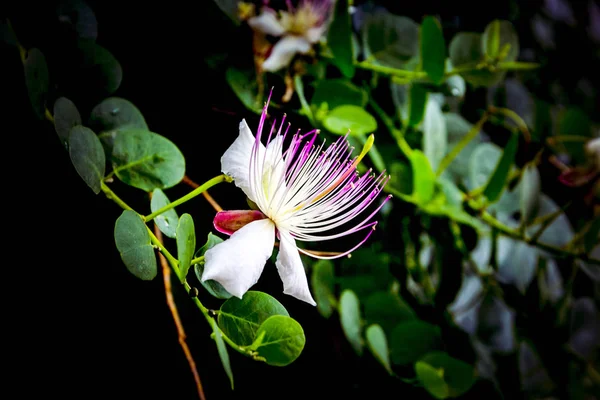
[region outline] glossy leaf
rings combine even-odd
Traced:
[[[138,278],[144,280],[152,280],[157,274],[157,265],[154,250],[147,227],[137,213],[131,210],[124,210],[120,217],[116,221],[114,234],[116,246],[124,263],[129,271]]]
[[[155,217],[153,220],[157,225],[161,232],[168,237],[172,238],[176,238],[176,230],[179,222],[179,218],[175,209],[171,209]],[[150,205],[152,213],[170,204],[170,201],[161,189],[155,189],[152,193],[151,201]]]
[[[215,320],[211,318],[210,320],[210,324],[213,330],[213,337],[215,341],[220,359],[223,367],[230,381],[232,391],[234,387],[234,380],[227,348],[223,340],[221,331],[218,326]]]
[[[78,109],[72,101],[64,97],[60,97],[55,101],[53,109],[54,125],[57,133],[61,142],[67,146],[70,132],[73,127],[77,125],[82,125],[82,120]]]
[[[437,371],[442,373],[438,375],[442,378],[447,390],[447,397],[458,397],[467,392],[475,382],[476,378],[473,366],[450,356],[446,353],[437,351],[426,354],[417,364],[424,363],[434,368]],[[421,378],[417,369],[417,375],[428,391],[433,394],[430,389]]]
[[[122,181],[127,184],[149,192],[157,188],[163,189],[171,187],[180,182],[185,173],[185,160],[181,152],[171,141],[160,135],[146,130],[128,128],[120,130],[116,133],[112,155],[112,163],[116,176]]]
[[[202,281],[202,276],[204,269],[204,264],[195,264],[194,267],[197,278],[201,283],[206,290],[213,296],[220,299],[228,299],[233,296],[218,282],[214,280],[210,280]],[[219,237],[209,232],[208,236],[207,241],[196,253],[194,257],[196,258],[204,255],[206,251],[213,247],[217,244],[222,242],[223,240]]]
[[[177,226],[176,231],[177,254],[178,254],[179,267],[182,281],[186,279],[195,250],[196,244],[195,229],[193,220],[190,214],[185,213],[181,217]]]
[[[320,107],[323,103],[327,103],[328,109],[330,110],[342,105],[354,105],[360,107],[364,107],[367,103],[368,97],[366,92],[349,81],[342,79],[326,79],[318,81],[315,85],[315,90],[311,100],[311,104],[316,107]]]
[[[334,292],[335,277],[334,274],[334,266],[332,262],[328,260],[319,260],[312,266],[311,285],[312,289],[319,313],[325,318],[329,318],[333,312],[337,303]]]
[[[435,17],[427,16],[422,21],[420,29],[420,46],[422,61],[422,67],[432,81],[436,84],[441,83],[444,77],[446,53],[446,47],[442,30],[440,23]]]
[[[344,290],[340,296],[339,305],[339,310],[341,325],[347,339],[356,353],[361,355],[363,351],[363,340],[361,336],[362,326],[359,299],[353,291],[349,290]]]
[[[331,61],[342,73],[346,78],[352,78],[355,72],[352,42],[352,29],[350,17],[348,0],[337,0],[335,3],[334,15],[333,20],[330,25],[327,37],[327,43],[333,54]]]
[[[436,178],[429,161],[423,152],[417,150],[413,150],[410,155],[410,159],[413,173],[413,196],[417,204],[427,204],[433,197],[435,186],[435,180]]]
[[[226,80],[229,85],[236,95],[248,110],[260,114],[262,110],[262,105],[259,104],[257,96],[258,90],[256,79],[251,72],[239,70],[233,67],[229,67],[226,72]]]
[[[428,97],[426,89],[423,86],[416,83],[414,83],[409,87],[408,98],[409,102],[407,107],[409,108],[407,125],[412,127],[416,127],[422,122],[425,115],[425,111]]]
[[[401,322],[414,319],[415,317],[414,311],[402,300],[398,294],[387,291],[377,291],[369,296],[364,303],[365,319],[368,324],[377,324],[390,336],[394,327]]]
[[[366,15],[361,30],[363,41],[363,47],[366,59],[374,59],[376,63],[382,64],[387,66],[399,68],[403,67],[407,61],[414,57],[418,56],[419,50],[419,25],[414,21],[407,17],[394,15],[386,11],[378,10]]]
[[[448,137],[445,121],[439,104],[434,100],[430,98],[427,102],[425,114],[422,128],[423,132],[423,141],[422,145],[423,151],[428,160],[433,170],[437,170],[440,163],[447,151]]]
[[[92,109],[90,117],[90,126],[99,132],[106,132],[122,128],[137,128],[147,130],[148,126],[140,110],[132,103],[128,100],[118,97],[109,97],[98,104]]]
[[[267,364],[275,366],[286,366],[296,360],[303,350],[306,340],[303,329],[300,324],[289,316],[281,315],[275,315],[268,318],[261,324],[256,333],[256,339],[249,348],[250,349],[258,352],[258,356],[264,357]]]
[[[287,311],[280,302],[271,296],[265,293],[256,291],[247,291],[242,298],[232,297],[222,304],[218,316],[218,324],[222,331],[235,343],[242,346],[247,346],[252,344],[257,337],[257,333],[261,324],[271,316],[278,315],[289,316]]]
[[[367,345],[369,349],[373,355],[380,363],[386,370],[389,374],[393,374],[390,363],[388,346],[385,332],[379,325],[373,324],[366,329],[365,334]]]
[[[350,105],[343,105],[337,107],[330,111],[323,121],[323,125],[331,132],[340,135],[344,135],[350,131],[350,134],[354,136],[362,136],[376,131],[377,127],[377,122],[373,116],[361,107]]]
[[[390,337],[391,360],[394,364],[403,365],[414,363],[427,353],[440,348],[441,340],[440,329],[432,324],[419,320],[412,320],[403,322],[395,326]]]
[[[46,104],[50,83],[49,76],[49,72],[45,56],[38,48],[33,48],[26,52],[24,63],[24,69],[25,81],[30,101],[36,115],[40,119],[44,118],[46,110]]]
[[[104,150],[100,141],[94,132],[88,128],[80,125],[71,128],[68,139],[69,153],[71,161],[80,176],[93,191],[96,195],[101,191],[101,182],[104,177],[105,169],[105,155]]]

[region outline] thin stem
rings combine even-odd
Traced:
[[[178,341],[184,353],[194,377],[199,397],[202,400],[206,400],[201,381],[196,365],[190,350],[186,342],[186,335],[172,294],[171,273],[167,259],[161,254],[159,254],[159,258],[162,269],[167,303],[170,310],[178,332]],[[156,224],[154,224],[154,233],[158,240],[158,241],[162,243],[162,234]]]
[[[405,70],[374,64],[362,61],[355,64],[356,67],[363,69],[368,70],[386,75],[393,76],[410,79],[422,79],[427,77],[427,74],[425,72],[421,72]]]
[[[205,263],[204,262],[204,256],[200,256],[196,258],[191,259],[190,265],[201,264]]]
[[[150,221],[159,215],[184,203],[190,200],[216,184],[223,182],[231,182],[233,178],[223,174],[211,179],[195,189],[191,192],[184,196],[170,203],[145,217],[143,218],[146,222]]]
[[[112,200],[116,203],[122,208],[126,210],[134,210],[122,200],[106,185],[104,181],[101,181],[101,189],[105,194],[108,199]]]
[[[223,209],[214,199],[208,192],[206,189],[202,194],[209,203],[215,210],[217,212],[223,211]],[[184,183],[190,186],[194,189],[198,188],[200,185],[193,181],[186,175],[185,175],[182,181],[182,183]]]

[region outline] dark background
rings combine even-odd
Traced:
[[[121,209],[101,195],[95,196],[77,174],[50,123],[36,120],[27,95],[17,48],[2,44],[1,50],[4,130],[3,206],[6,219],[3,252],[4,313],[4,360],[10,372],[6,380],[23,399],[38,395],[66,398],[114,397],[195,399],[194,381],[179,344],[174,324],[166,304],[162,279],[146,282],[135,279],[125,268],[113,243],[113,227]],[[220,173],[219,158],[237,135],[238,122],[245,117],[253,128],[259,118],[242,107],[227,85],[221,72],[208,69],[202,57],[233,47],[241,58],[249,56],[250,37],[234,37],[226,19],[213,3],[88,1],[98,19],[98,42],[114,54],[123,67],[123,82],[115,95],[132,101],[143,112],[150,129],[171,139],[186,156],[187,174],[199,184]],[[426,392],[385,376],[383,369],[367,355],[359,361],[345,340],[336,318],[324,320],[314,308],[283,294],[274,265],[268,265],[256,288],[274,295],[303,326],[307,340],[305,350],[297,361],[285,368],[272,367],[252,361],[230,350],[236,388],[232,395],[205,320],[181,288],[174,284],[174,295],[208,399],[236,397],[284,398],[302,395],[352,397],[371,396],[417,398]],[[523,35],[521,41],[536,49],[530,35],[530,17],[542,7],[542,1],[533,1],[517,2],[478,2],[419,1],[394,3],[390,11],[419,20],[426,14],[440,15],[448,38],[458,31],[482,31],[487,23],[496,18],[511,19]],[[68,81],[64,72],[66,35],[56,18],[55,3],[17,2],[5,9],[24,47],[39,47],[49,60],[50,76]],[[551,75],[569,88],[569,80],[591,72],[590,52],[576,52],[572,46],[562,46],[560,51],[542,53],[552,67],[543,71],[538,95],[550,97],[542,76]],[[213,212],[201,196],[177,209],[194,215],[199,245],[210,230]],[[245,208],[245,199],[233,185],[220,185],[210,191],[224,208]],[[84,117],[104,96],[86,92],[86,86],[77,86],[71,93],[57,92],[74,100]],[[140,213],[149,208],[145,194],[115,183],[115,190]],[[562,36],[567,43],[585,33],[582,26]],[[181,185],[167,192],[171,200],[189,191]],[[572,2],[578,16],[586,15],[587,2]],[[205,305],[215,308],[221,303],[202,295]],[[570,55],[571,63],[552,63]],[[309,128],[301,119],[293,126]],[[477,398],[477,387],[468,396]],[[570,99],[577,102],[576,92]]]

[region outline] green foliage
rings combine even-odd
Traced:
[[[68,141],[70,132],[73,127],[78,125],[82,125],[82,120],[79,112],[75,104],[70,100],[64,97],[60,97],[55,101],[53,109],[55,129],[62,143],[68,148]]]
[[[331,62],[338,67],[342,74],[348,78],[352,78],[355,72],[353,51],[352,44],[352,30],[350,17],[348,0],[337,0],[335,4],[334,18],[330,26],[327,41],[333,55]]]
[[[30,102],[36,115],[39,119],[43,119],[45,114],[46,104],[50,82],[48,67],[44,54],[38,48],[33,48],[27,52],[24,61],[24,66],[25,82],[29,96]]]
[[[334,266],[332,262],[327,260],[320,260],[312,266],[311,286],[319,313],[325,318],[329,318],[335,309],[337,301],[335,297],[334,290],[335,279],[334,272]]]
[[[127,269],[138,278],[144,280],[152,280],[157,274],[157,267],[156,258],[149,234],[148,229],[138,214],[131,210],[124,210],[120,217],[116,220],[114,235],[116,246]]]
[[[446,53],[446,48],[443,34],[441,26],[438,20],[429,16],[424,18],[420,28],[420,51],[422,59],[422,67],[432,81],[436,84],[440,84],[444,77]]]
[[[394,364],[403,365],[414,363],[427,353],[431,351],[439,349],[441,345],[441,334],[439,328],[426,322],[418,320],[411,320],[402,322],[395,326],[390,337],[391,360]]]
[[[183,282],[186,279],[191,263],[195,251],[196,243],[195,229],[193,220],[190,214],[185,213],[180,217],[176,230],[177,251],[180,271],[180,278]]]
[[[154,221],[157,225],[163,234],[170,238],[176,238],[176,232],[179,222],[179,218],[175,209],[170,209],[158,215],[154,219]],[[170,204],[170,202],[166,195],[162,190],[157,188],[153,190],[151,200],[150,206],[153,213]]]
[[[361,355],[363,351],[364,342],[361,335],[362,327],[361,314],[359,300],[355,293],[350,290],[344,290],[340,296],[339,305],[339,312],[341,324],[345,335],[348,340],[357,354]]]
[[[393,373],[391,367],[388,350],[388,346],[385,332],[379,325],[375,324],[371,325],[366,329],[365,334],[367,345],[369,349],[373,355],[391,375]]]
[[[104,177],[105,167],[105,155],[100,141],[94,132],[84,126],[76,125],[70,131],[68,141],[69,154],[72,162],[79,175],[94,192],[96,194],[100,193],[101,186],[101,182]]]
[[[282,315],[273,315],[268,318],[261,324],[256,333],[256,338],[249,349],[257,352],[259,356],[265,358],[265,362],[270,365],[277,366],[285,366],[290,364],[299,356],[303,349],[306,341],[302,327],[298,322],[288,316]]]
[[[344,135],[350,132],[350,134],[359,137],[374,132],[377,128],[377,122],[374,117],[363,108],[355,105],[342,105],[331,110],[327,115],[323,121],[323,125],[331,132],[340,135]]]

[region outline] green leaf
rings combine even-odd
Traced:
[[[426,390],[434,397],[438,399],[444,399],[449,397],[449,389],[443,377],[445,371],[442,369],[437,369],[426,363],[426,362],[419,361],[415,363],[415,371],[418,379]]]
[[[377,324],[386,332],[388,336],[391,335],[393,329],[398,323],[417,318],[416,317],[413,310],[402,300],[398,294],[387,291],[377,291],[369,296],[364,303],[365,319],[368,324]]]
[[[147,227],[137,213],[131,210],[124,210],[120,217],[116,221],[114,234],[116,246],[124,263],[129,271],[138,278],[144,280],[152,280],[157,274],[157,265],[154,250]]]
[[[390,181],[388,184],[403,194],[410,195],[413,189],[413,177],[412,168],[410,164],[403,163],[397,162],[393,162],[390,168]]]
[[[303,329],[300,324],[289,316],[281,315],[275,315],[268,318],[261,324],[256,333],[256,339],[248,349],[257,351],[260,357],[264,357],[267,364],[274,366],[286,366],[296,360],[303,350],[306,341]]]
[[[371,325],[367,328],[365,333],[367,345],[369,349],[373,355],[382,365],[391,376],[393,374],[390,363],[387,340],[385,333],[381,326],[375,324]]]
[[[185,173],[185,160],[181,152],[171,141],[160,135],[146,130],[126,128],[118,131],[115,136],[112,158],[113,169],[120,180],[127,184],[149,192],[157,188],[165,189],[173,186],[180,182]]]
[[[171,209],[153,218],[162,233],[171,238],[176,238],[176,230],[179,222],[179,218],[175,209]],[[152,213],[170,204],[170,201],[161,189],[155,189],[152,193],[150,208]]]
[[[527,225],[535,216],[539,208],[541,189],[541,180],[539,172],[535,164],[533,163],[527,163],[523,169],[521,181],[520,202],[521,220]]]
[[[332,262],[328,260],[319,260],[312,266],[311,284],[318,310],[321,315],[326,318],[330,317],[336,305],[336,299],[334,293],[334,285],[335,281],[334,270],[334,266]]]
[[[358,355],[362,355],[363,349],[363,340],[361,336],[361,332],[362,324],[361,320],[359,299],[353,291],[349,290],[344,290],[340,296],[339,305],[339,310],[341,325],[347,339],[350,343],[354,350]]]
[[[425,364],[442,373],[440,377],[443,381],[447,389],[447,397],[458,397],[467,392],[476,381],[474,366],[450,356],[446,353],[437,351],[426,354],[418,363]],[[421,379],[416,364],[415,369],[418,377],[429,392],[429,389],[424,380]]]
[[[62,1],[58,2],[56,13],[61,24],[66,25],[70,25],[71,30],[76,33],[79,38],[83,38],[97,40],[98,31],[97,20],[92,8],[83,0],[70,0],[68,1]]]
[[[416,149],[411,152],[409,159],[410,158],[413,174],[413,196],[418,204],[427,204],[433,197],[436,178],[429,161],[423,152]]]
[[[344,105],[354,105],[360,107],[364,107],[368,100],[368,96],[366,92],[349,81],[342,79],[327,79],[318,81],[315,85],[315,90],[311,100],[311,105],[318,108],[325,102],[330,110],[331,109]]]
[[[134,104],[127,100],[119,97],[109,97],[98,104],[92,109],[90,117],[90,126],[99,132],[106,132],[115,130],[121,128],[137,128],[147,130],[148,126],[141,112]]]
[[[241,346],[247,346],[253,343],[257,337],[257,333],[261,324],[271,316],[278,315],[289,316],[287,311],[280,302],[271,296],[265,293],[256,291],[249,291],[244,294],[242,300],[236,297],[232,297],[222,304],[218,316],[218,324],[222,331],[235,343]]]
[[[490,179],[502,155],[502,151],[501,148],[493,143],[485,142],[476,146],[471,153],[468,165],[468,179],[465,185],[471,190],[484,186]]]
[[[419,25],[409,17],[397,16],[385,11],[377,11],[366,15],[361,30],[363,41],[363,47],[366,59],[373,60],[380,64],[392,67],[401,68],[412,58],[418,56],[419,50]]]
[[[391,359],[394,364],[403,365],[414,363],[427,353],[440,348],[441,340],[440,329],[436,326],[420,320],[413,320],[400,323],[394,328],[390,337]]]
[[[446,49],[444,38],[441,26],[439,22],[435,17],[427,16],[422,22],[420,30],[420,45],[422,61],[422,68],[428,75],[435,84],[439,84],[443,81],[445,69]]]
[[[348,289],[352,290],[355,294],[361,298],[365,298],[373,292],[379,290],[388,290],[396,281],[390,271],[389,265],[390,261],[390,257],[389,253],[382,251],[378,244],[374,244],[368,247],[363,247],[353,252],[351,258],[342,258],[340,275],[335,277],[338,283],[341,291]]]
[[[45,57],[41,51],[36,48],[31,48],[27,53],[24,62],[24,69],[25,81],[30,101],[35,113],[39,119],[43,119],[46,111],[46,103],[50,84],[48,67]]]
[[[200,281],[204,288],[213,296],[220,299],[228,299],[233,296],[218,282],[214,280],[210,280],[202,281],[202,276],[204,269],[204,264],[195,264],[195,271],[198,281]],[[209,232],[208,236],[207,241],[196,253],[194,257],[196,258],[205,255],[206,251],[223,241],[221,238]]]
[[[427,102],[425,117],[423,123],[423,141],[422,145],[423,151],[431,166],[432,170],[437,170],[440,163],[447,151],[448,137],[445,121],[439,103],[430,97]]]
[[[231,20],[235,25],[239,25],[240,21],[238,13],[239,12],[240,2],[236,0],[213,0],[216,4]]]
[[[67,147],[70,132],[73,127],[77,125],[82,125],[82,120],[78,109],[72,101],[64,97],[60,97],[55,101],[53,109],[54,123],[55,129],[62,143]]]
[[[342,73],[346,78],[352,78],[355,72],[352,42],[352,29],[350,17],[348,0],[336,0],[333,20],[330,25],[327,40],[328,45],[333,55],[331,61]]]
[[[89,72],[91,76],[88,80],[99,86],[99,88],[109,94],[114,93],[119,88],[122,81],[123,73],[121,65],[109,51],[96,43],[94,39],[79,39],[78,45],[83,54],[82,67]]]
[[[482,51],[491,59],[501,61],[512,62],[517,59],[519,52],[519,42],[518,37],[512,25],[509,21],[501,20],[495,20],[488,24],[481,38]]]
[[[337,107],[330,111],[323,121],[323,125],[331,132],[340,135],[345,135],[350,129],[350,134],[356,136],[362,136],[374,132],[377,128],[377,122],[373,116],[361,107],[353,105],[343,105]]]
[[[414,83],[410,86],[409,93],[409,101],[408,106],[409,108],[407,125],[411,127],[415,127],[419,125],[423,120],[425,113],[425,106],[427,102],[427,90],[423,87],[425,86]]]
[[[487,197],[488,201],[493,202],[497,201],[500,197],[507,181],[509,174],[514,162],[517,150],[519,138],[518,133],[512,133],[511,137],[505,147],[502,155],[493,173],[484,190],[483,194]]]
[[[462,184],[467,180],[469,173],[469,160],[471,155],[477,146],[481,142],[480,131],[486,119],[481,119],[474,126],[458,114],[452,113],[446,113],[444,116],[448,140],[447,153],[440,163],[436,172],[439,176],[441,171],[446,172],[454,182]]]
[[[233,67],[229,67],[226,72],[226,80],[229,85],[236,95],[249,110],[258,114],[262,113],[262,107],[257,98],[258,88],[255,77],[253,72],[249,71],[243,71]]]
[[[105,154],[101,142],[94,132],[88,128],[80,125],[77,125],[71,129],[68,140],[70,158],[75,168],[80,176],[93,191],[96,195],[101,191],[101,182],[104,177],[105,169]]]
[[[222,333],[214,319],[210,318],[210,324],[213,330],[214,335],[213,337],[215,341],[220,359],[224,369],[226,373],[229,378],[232,391],[234,388],[234,380],[227,348],[222,338]]]
[[[180,217],[176,230],[176,238],[179,266],[182,281],[186,279],[194,253],[196,245],[195,229],[193,220],[190,214],[186,213]]]
[[[478,69],[477,67],[485,58],[481,43],[482,39],[482,35],[477,33],[465,32],[461,32],[454,36],[450,43],[449,50],[449,54],[450,60],[454,68],[462,70],[460,74],[466,81],[475,86],[492,86],[501,82],[507,72],[501,71],[492,72],[485,68]]]

